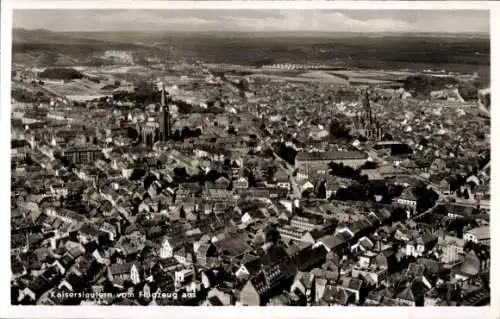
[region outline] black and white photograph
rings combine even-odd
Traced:
[[[376,9],[263,9],[119,9],[13,9],[10,97],[10,305],[17,306],[238,306],[455,307],[490,306],[490,126],[490,10]]]

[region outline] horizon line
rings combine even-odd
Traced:
[[[253,30],[249,31],[237,30],[219,30],[215,29],[211,30],[148,30],[144,29],[130,30],[80,30],[56,30],[44,28],[12,28],[12,31],[20,30],[31,31],[46,31],[56,33],[128,33],[132,32],[149,33],[209,33],[213,32],[228,33],[252,34],[259,33],[306,33],[339,34],[426,34],[461,35],[459,34],[468,35],[491,35],[490,31],[486,32],[476,31],[467,32],[439,31],[434,32],[430,31],[421,32],[403,31],[346,31],[304,30]]]

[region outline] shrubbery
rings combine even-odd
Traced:
[[[68,80],[81,79],[85,76],[83,74],[76,70],[71,68],[48,68],[39,74],[40,78],[57,79]]]
[[[440,90],[444,89],[448,85],[458,85],[459,81],[454,77],[449,76],[445,77],[439,77],[428,75],[422,74],[417,75],[412,75],[407,77],[404,81],[404,87],[406,91],[410,91],[417,95],[424,96],[429,96],[432,91]]]

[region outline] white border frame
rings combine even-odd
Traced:
[[[31,318],[39,317],[52,318],[84,318],[88,317],[103,318],[125,317],[138,318],[146,317],[207,318],[215,317],[226,318],[246,317],[281,318],[350,318],[354,317],[405,318],[500,318],[498,285],[500,281],[498,273],[491,272],[491,307],[437,307],[415,308],[393,307],[255,307],[157,307],[123,306],[10,306],[10,174],[10,114],[12,9],[208,9],[276,9],[299,10],[354,9],[373,9],[380,10],[401,9],[457,10],[461,9],[476,10],[490,10],[491,68],[493,92],[500,91],[500,83],[497,79],[500,72],[500,64],[494,54],[500,54],[500,3],[483,1],[339,1],[332,2],[322,1],[189,1],[103,0],[72,1],[30,0],[2,0],[1,17],[1,62],[0,83],[1,87],[0,130],[0,149],[5,156],[1,157],[0,174],[4,189],[0,194],[0,203],[3,209],[0,224],[0,232],[4,237],[0,242],[0,250],[8,261],[1,264],[0,282],[5,283],[0,286],[0,317]],[[495,229],[500,219],[495,212],[500,209],[500,201],[493,195],[491,212],[492,247],[497,247],[498,235]],[[492,166],[492,189],[500,189],[500,177],[497,173],[497,165]],[[500,266],[497,250],[492,249],[491,270]],[[500,111],[497,107],[492,106],[492,125],[498,118]],[[499,149],[492,144],[492,161],[499,159]],[[492,138],[500,135],[500,126],[492,126]],[[495,92],[492,98],[492,105],[498,104]]]

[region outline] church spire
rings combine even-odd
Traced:
[[[165,107],[166,103],[165,102],[165,84],[166,83],[162,82],[162,87],[161,100],[161,104],[162,108]]]
[[[165,84],[166,83],[162,82],[161,103],[160,127],[160,139],[161,141],[165,141],[169,139],[170,137],[170,129],[171,131],[170,124],[171,126],[170,120],[171,122],[170,115],[170,111],[169,107],[166,102],[166,95]]]
[[[372,116],[370,101],[369,93],[368,89],[367,89],[364,94],[363,102],[363,106],[365,113],[366,111],[365,115],[367,118],[370,124],[372,124],[373,121]]]

